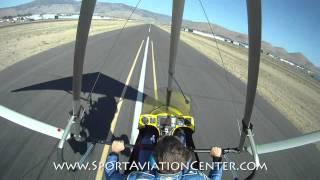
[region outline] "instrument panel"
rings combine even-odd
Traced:
[[[144,114],[140,116],[140,119],[138,129],[143,128],[146,126],[152,126],[156,128],[159,132],[160,135],[172,135],[176,129],[181,127],[188,128],[192,130],[193,133],[194,129],[194,121],[193,117],[189,116],[178,116],[165,113],[161,113],[163,114],[152,115],[154,114]]]

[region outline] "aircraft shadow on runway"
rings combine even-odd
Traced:
[[[81,124],[87,129],[89,133],[89,137],[88,139],[96,141],[104,141],[108,139],[111,140],[113,137],[113,135],[109,133],[111,123],[117,110],[117,104],[116,97],[120,97],[124,87],[125,87],[125,84],[106,75],[101,73],[98,81],[93,91],[93,100],[95,94],[99,94],[96,99],[91,101],[83,96],[90,93],[94,83],[99,73],[96,72],[94,73],[83,74],[82,89],[82,100],[87,102],[88,106],[84,118],[84,120]],[[58,90],[65,91],[72,94],[72,76],[68,77],[40,83],[10,91],[15,93],[24,91],[45,90]],[[78,152],[81,154],[85,153],[87,147],[86,144],[80,144],[72,140],[68,142],[72,148],[74,152]],[[139,92],[134,88],[128,86],[124,99],[127,99],[135,101]],[[143,100],[148,96],[143,93]]]

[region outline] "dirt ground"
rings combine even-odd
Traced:
[[[18,25],[3,27],[0,28],[0,71],[9,66],[24,59],[41,52],[66,43],[74,41],[76,36],[77,21],[54,21],[56,22],[51,22],[33,23]],[[93,20],[90,31],[90,35],[93,35],[121,28],[126,21],[97,20]],[[126,27],[133,26],[140,23],[134,22],[129,22]]]

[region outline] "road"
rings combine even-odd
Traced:
[[[122,136],[130,139],[131,131],[137,96],[143,58],[146,53],[146,69],[144,89],[144,96],[155,97],[155,83],[158,89],[166,89],[168,74],[168,63],[170,34],[152,25],[149,33],[149,24],[125,29],[121,35],[116,39],[119,30],[97,35],[89,38],[84,69],[83,98],[82,104],[87,108],[89,103],[86,98],[98,73],[102,72],[92,97],[92,105],[84,123],[90,132],[90,136],[99,139],[109,139],[113,136]],[[211,60],[185,43],[180,42],[177,58],[176,73],[176,78],[184,92],[191,98],[192,112],[196,121],[195,145],[199,148],[205,148],[214,145],[225,147],[233,147],[238,145],[239,139],[239,123],[244,112],[245,90],[245,84],[225,71]],[[36,55],[14,65],[0,72],[0,104],[26,115],[35,118],[52,125],[63,128],[67,123],[72,106],[71,83],[74,43],[69,43]],[[56,148],[57,140],[47,136],[26,129],[4,119],[0,117],[0,152],[1,156],[0,167],[0,179],[94,179],[97,175],[97,170],[77,171],[63,171],[54,169],[54,164],[57,160]],[[299,148],[260,156],[261,161],[266,163],[268,169],[257,172],[257,179],[320,179],[319,167],[320,161],[319,151],[312,144]],[[254,129],[256,143],[266,143],[300,135],[299,131],[281,114],[261,97],[257,96],[252,120]],[[71,162],[77,160],[85,148],[82,144],[77,144],[69,141],[64,153],[66,160]],[[108,147],[98,144],[89,158],[89,162],[100,162],[102,154],[106,154]],[[242,154],[228,157],[236,162],[253,160],[247,155]],[[209,161],[209,156],[202,153],[199,158],[203,161]],[[224,179],[232,179],[231,171],[225,171]],[[238,175],[243,178],[249,171],[237,171]],[[146,47],[147,37],[150,37],[148,49]],[[127,156],[122,154],[121,159],[126,160]],[[153,58],[155,70],[153,70]]]

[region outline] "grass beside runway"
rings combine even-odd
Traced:
[[[76,19],[71,21],[57,21],[37,23],[31,23],[5,27],[0,28],[0,71],[11,65],[12,65],[31,56],[52,48],[74,41],[76,36],[77,23]],[[125,22],[124,20],[110,21],[112,20],[93,20],[90,31],[90,36],[122,28]],[[129,21],[126,27],[134,26],[140,24],[139,22]]]

